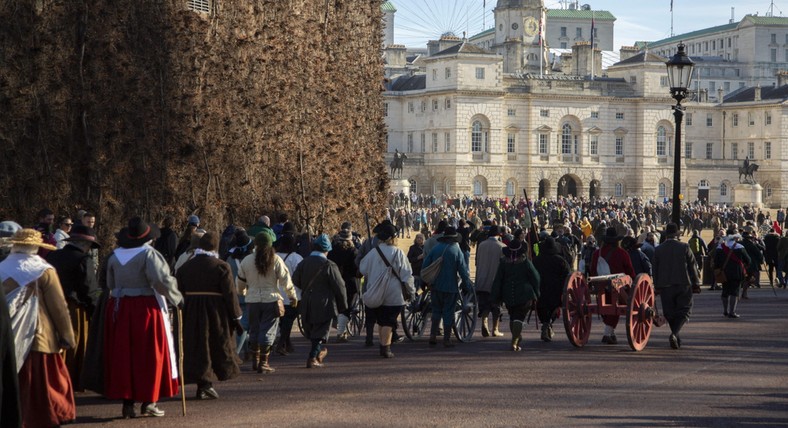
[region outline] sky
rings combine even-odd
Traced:
[[[494,19],[492,11],[498,0],[390,0],[398,10],[395,16],[395,43],[417,48],[425,48],[428,40],[438,38],[442,33],[450,31],[461,37],[464,30],[470,36],[492,27]],[[607,10],[617,18],[614,25],[614,45],[617,51],[621,45],[631,46],[636,41],[653,41],[671,36],[671,0],[591,0],[580,0],[580,5],[589,4],[593,10]],[[788,16],[788,0],[673,0],[673,31],[675,35],[728,23],[731,17],[731,8],[734,7],[734,18],[737,23],[747,14],[767,15],[773,3],[773,16]],[[545,7],[552,9],[561,9],[563,1],[555,0],[545,0]]]

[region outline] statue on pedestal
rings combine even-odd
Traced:
[[[404,165],[404,160],[408,158],[404,153],[400,153],[397,148],[395,150],[394,158],[390,164],[390,173],[393,178],[397,178],[397,172],[399,172],[399,178],[401,178]]]
[[[747,156],[743,162],[743,166],[739,168],[739,182],[747,184],[758,184],[754,177],[754,172],[758,171],[759,165],[754,163],[751,163],[748,156]],[[744,178],[742,181],[742,176]]]

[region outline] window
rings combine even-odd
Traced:
[[[615,139],[615,155],[620,157],[624,155],[623,148],[624,144],[623,137],[618,135]]]
[[[657,130],[656,151],[656,156],[667,156],[667,134],[666,130],[663,126],[659,126]]]
[[[712,81],[709,81],[708,84],[708,90],[710,93],[714,93],[716,90],[716,82]]]
[[[426,112],[427,108],[427,102],[423,100],[422,102],[421,100],[421,113]]]
[[[771,142],[765,142],[764,145],[764,159],[771,159]]]
[[[439,107],[439,104],[438,100],[432,100],[432,109],[433,111],[437,111]]]
[[[567,49],[567,43],[565,42],[561,42],[560,44],[560,48],[563,49]]]
[[[197,12],[206,13],[210,13],[211,9],[211,4],[210,0],[188,0],[187,4],[187,8],[192,11]]]
[[[539,154],[542,155],[547,155],[548,153],[548,135],[546,134],[539,134]]]
[[[592,119],[598,119],[599,117],[599,112],[597,111],[592,111],[590,115]]]
[[[451,150],[451,142],[450,133],[445,131],[444,136],[445,148],[445,152],[450,152]]]
[[[633,75],[631,76],[630,77],[630,83],[634,85],[637,84],[637,77]]]
[[[731,146],[731,158],[735,160],[736,159],[738,159],[738,143],[732,143]]]
[[[618,197],[622,197],[624,193],[623,190],[623,184],[621,183],[616,183],[615,186],[615,196]]]
[[[507,153],[515,153],[515,141],[516,143],[515,137],[515,133],[508,133],[507,138]]]
[[[451,109],[451,99],[449,98],[448,97],[445,101],[445,109]]]
[[[727,187],[728,187],[726,183],[721,183],[720,188],[720,196],[727,196]]]
[[[748,112],[748,126],[753,126],[755,125],[755,121],[754,116],[752,112]]]
[[[767,125],[771,125],[772,121],[772,118],[771,113],[767,112],[765,115],[765,124]]]
[[[413,146],[414,144],[413,133],[411,132],[410,131],[407,135],[407,151],[408,153],[412,153],[414,150]]]
[[[788,49],[786,49],[785,52],[785,60],[788,61]]]
[[[770,61],[773,62],[777,62],[777,49],[770,49]]]
[[[432,71],[432,79],[433,81],[437,80],[437,71],[438,70],[434,69]]]
[[[773,192],[772,191],[772,186],[771,184],[767,184],[766,187],[766,195],[767,197],[771,197]]]
[[[388,117],[389,103],[383,103],[383,109],[384,117]]]
[[[562,128],[561,143],[561,154],[572,154],[572,127],[568,124],[564,124]]]
[[[432,152],[435,153],[438,151],[438,134],[436,133],[432,133]]]
[[[708,159],[712,159],[713,151],[713,143],[706,143],[706,149],[705,158]]]
[[[420,136],[420,151],[421,153],[425,153],[426,151],[426,136],[424,132],[422,132]]]
[[[478,179],[473,180],[473,190],[474,196],[479,196],[483,195],[483,186],[482,182]]]
[[[451,69],[450,67],[446,67],[445,70],[445,79],[449,79],[451,76]]]
[[[660,79],[660,86],[665,87],[667,87],[669,84],[667,76],[661,76]]]
[[[615,114],[615,118],[618,120],[623,120],[624,118],[624,113],[622,112],[618,112]]]
[[[730,82],[727,81],[723,83],[723,88],[725,93],[730,92]]]
[[[475,73],[476,79],[480,79],[480,80],[485,78],[485,69],[482,67],[478,67],[475,69]]]
[[[739,120],[738,113],[733,113],[732,116],[732,126],[737,128]]]
[[[478,153],[482,151],[482,126],[481,122],[477,120],[478,121],[474,121],[472,126],[471,151],[475,153]]]
[[[593,134],[590,138],[589,147],[589,154],[593,156],[597,156],[598,154],[598,136]]]
[[[567,37],[567,27],[560,27],[560,37]]]
[[[582,38],[582,28],[578,27],[576,29],[576,38]]]
[[[658,188],[658,195],[660,198],[664,198],[667,197],[667,193],[666,184],[664,183],[659,183]]]
[[[410,102],[408,102],[408,106],[407,109],[408,113],[413,113],[414,111],[414,106],[412,101]]]
[[[755,146],[754,142],[748,142],[747,155],[751,160],[755,158]]]
[[[684,155],[686,159],[692,159],[693,145],[694,144],[690,142],[686,142],[688,143],[685,143],[685,153]]]
[[[707,113],[706,124],[707,127],[712,127],[713,125],[713,117],[711,113]]]
[[[686,121],[686,125],[688,126],[692,126],[692,113],[685,113]]]
[[[771,34],[770,35],[770,44],[774,44],[778,43],[776,41],[777,35],[773,33]]]
[[[550,115],[550,110],[548,109],[540,109],[540,117],[549,117]]]
[[[512,117],[516,116],[516,109],[512,108],[508,108],[507,111],[507,116]]]
[[[511,199],[515,196],[516,192],[515,191],[515,184],[513,180],[507,180],[506,185],[506,195]]]

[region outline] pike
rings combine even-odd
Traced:
[[[527,195],[527,190],[523,187],[523,193],[525,198],[526,206],[526,210],[528,214],[528,218],[530,223],[530,231],[526,235],[527,253],[530,260],[533,261],[533,239],[537,238],[538,236],[530,205],[529,204],[529,199]],[[526,321],[526,323],[530,324],[530,320],[533,313],[535,309],[537,301],[535,299],[533,303],[529,309]],[[539,331],[539,322],[538,315],[535,319],[535,328]],[[528,235],[532,234],[531,240],[529,242]]]

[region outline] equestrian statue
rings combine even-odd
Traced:
[[[749,157],[746,157],[743,163],[743,166],[739,167],[739,182],[749,184],[758,184],[754,177],[754,172],[758,171],[760,165],[750,162]],[[744,178],[742,181],[742,176]]]
[[[404,160],[407,159],[407,155],[398,151],[396,148],[395,151],[394,158],[390,164],[390,174],[392,178],[402,178],[402,173],[404,164]],[[399,172],[399,177],[397,177],[397,172]]]

